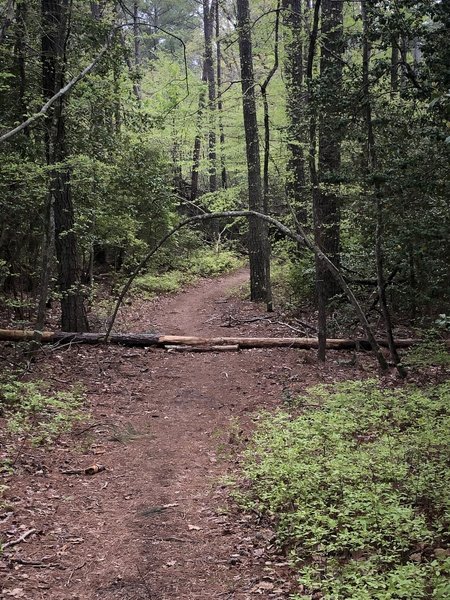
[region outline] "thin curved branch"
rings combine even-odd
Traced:
[[[57,92],[42,106],[40,110],[16,127],[8,131],[0,136],[0,143],[6,141],[31,125],[46,114],[55,102],[60,98],[68,93],[78,82],[84,78],[93,70],[103,57],[109,48],[112,40],[116,31],[130,25],[130,23],[123,23],[113,28],[108,35],[107,41],[101,49],[99,53],[91,63]],[[140,25],[150,26],[154,27],[166,34],[180,41],[183,47],[185,73],[186,91],[186,96],[177,103],[173,109],[186,99],[189,95],[188,67],[187,62],[187,53],[184,41],[179,37],[159,27],[144,22]]]
[[[168,232],[141,261],[133,271],[125,284],[118,297],[105,338],[107,342],[110,336],[120,307],[134,280],[146,265],[152,256],[179,230],[192,223],[221,218],[256,217],[274,226],[286,236],[297,242],[303,243],[329,270],[352,305],[357,315],[358,319],[366,334],[371,347],[376,356],[381,369],[386,370],[388,365],[365,314],[355,295],[338,268],[307,235],[302,226],[298,223],[299,233],[293,231],[277,220],[270,216],[254,211],[244,210],[242,211],[229,211],[197,215],[184,220]]]
[[[25,121],[16,127],[0,136],[0,143],[1,143],[9,139],[32,124],[40,118],[43,117],[57,100],[69,92],[75,85],[92,71],[102,58],[108,49],[112,38],[110,36],[107,42],[93,61],[46,102],[39,111],[30,117]]]

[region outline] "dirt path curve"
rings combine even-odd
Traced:
[[[213,280],[204,280],[184,293],[173,297],[165,305],[164,313],[159,312],[156,316],[155,323],[157,328],[161,333],[185,335],[223,335],[223,330],[217,324],[222,315],[221,311],[217,311],[218,304],[228,304],[230,293],[248,281],[249,274],[247,269],[241,269],[227,276],[223,276]]]
[[[154,349],[92,348],[80,346],[53,352],[40,364],[37,376],[54,382],[55,387],[81,382],[86,390],[93,426],[62,441],[50,452],[40,449],[25,451],[9,484],[13,512],[0,527],[3,539],[11,539],[25,529],[35,528],[39,533],[11,549],[1,564],[2,598],[20,597],[29,600],[191,600],[271,598],[276,600],[288,597],[284,561],[275,555],[270,541],[271,533],[230,508],[228,490],[220,481],[233,469],[237,451],[256,411],[281,404],[284,387],[335,378],[332,365],[325,372],[303,364],[304,353],[292,350],[252,350],[236,353],[180,354]],[[177,295],[128,307],[123,323],[131,330],[158,330],[165,333],[196,334],[225,334],[220,324],[237,311],[256,313],[256,306],[228,297],[230,290],[243,283],[248,276],[245,269],[231,275],[205,281]],[[60,474],[67,467],[88,466],[97,461],[107,469],[92,478]],[[254,333],[242,329],[233,333]],[[36,567],[29,564],[30,560],[41,564]]]

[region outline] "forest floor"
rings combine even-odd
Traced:
[[[32,377],[49,381],[54,389],[67,389],[80,382],[86,393],[89,420],[49,448],[20,448],[13,475],[6,477],[8,506],[0,511],[0,540],[16,540],[22,533],[36,529],[26,540],[6,549],[0,560],[0,598],[49,599],[193,600],[271,598],[287,598],[294,582],[285,558],[274,548],[272,531],[254,515],[243,514],[235,507],[224,479],[236,472],[239,454],[261,410],[271,410],[310,385],[373,375],[377,371],[370,355],[359,355],[355,365],[352,353],[330,353],[327,364],[316,364],[315,352],[290,349],[260,349],[221,353],[175,353],[162,349],[74,346],[46,350],[34,368]],[[121,330],[190,335],[293,335],[287,329],[264,320],[250,321],[255,316],[265,316],[264,309],[240,298],[236,291],[249,277],[245,268],[233,274],[203,281],[179,293],[147,301],[134,299],[122,313]],[[64,470],[88,467],[96,462],[107,468],[93,476],[62,474]]]

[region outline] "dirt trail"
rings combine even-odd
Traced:
[[[248,269],[242,269],[228,276],[223,276],[213,280],[204,280],[194,287],[182,294],[173,297],[166,302],[164,313],[156,315],[155,323],[158,330],[164,334],[195,335],[223,335],[223,330],[218,325],[217,304],[224,304],[233,303],[230,299],[230,293],[249,280]]]
[[[62,441],[52,450],[27,450],[18,462],[16,475],[9,481],[12,512],[1,525],[2,539],[12,539],[25,529],[34,528],[40,532],[7,552],[0,569],[4,598],[72,600],[191,600],[267,598],[288,598],[287,568],[282,558],[274,554],[270,531],[230,508],[229,492],[220,479],[234,469],[238,450],[257,410],[279,406],[287,390],[302,389],[306,384],[346,376],[332,363],[320,369],[304,363],[310,354],[293,350],[253,350],[236,353],[180,354],[151,349],[93,348],[79,346],[51,353],[41,364],[38,377],[53,380],[56,387],[82,382],[86,389],[93,427]],[[230,314],[255,314],[258,309],[249,303],[228,298],[229,291],[247,280],[245,269],[228,276],[205,281],[180,294],[128,307],[125,321],[131,329],[143,331],[153,329],[166,333],[224,334],[221,326]],[[61,475],[62,468],[91,465],[94,461],[104,464],[107,470],[92,477]],[[233,333],[255,333],[241,328]],[[36,567],[22,562],[35,561]]]

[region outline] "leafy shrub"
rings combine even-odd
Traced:
[[[237,268],[242,265],[242,261],[231,251],[222,251],[218,253],[208,249],[203,249],[196,252],[190,260],[188,270],[192,273],[204,277],[212,276],[227,272]]]
[[[311,301],[314,295],[315,286],[314,273],[315,275],[314,259],[312,255],[308,253],[299,255],[294,242],[282,240],[274,244],[273,251],[275,259],[272,263],[271,268],[272,285],[275,293],[281,303],[287,306],[291,305],[296,308],[303,303]]]
[[[135,286],[141,290],[152,293],[159,294],[173,292],[180,288],[184,281],[183,274],[178,271],[169,271],[171,272],[164,273],[160,275],[146,274],[140,277],[135,280]]]
[[[189,258],[179,262],[178,268],[159,275],[149,273],[135,279],[135,284],[136,288],[151,293],[168,293],[176,291],[185,284],[190,282],[198,277],[205,277],[217,275],[238,268],[242,263],[240,259],[231,251],[224,251],[217,253],[211,249],[208,248],[195,251]]]
[[[442,599],[450,597],[450,554],[449,547],[450,497],[450,383],[426,390],[411,388],[382,390],[375,381],[358,382],[313,388],[307,397],[299,399],[299,408],[310,409],[297,416],[282,412],[264,417],[246,454],[244,472],[250,483],[250,490],[245,497],[247,503],[270,516],[277,525],[279,543],[289,550],[304,590],[296,599],[308,599],[319,590],[327,600],[345,600]]]

